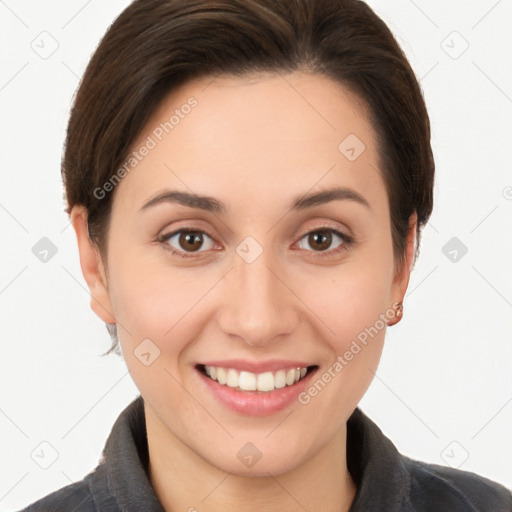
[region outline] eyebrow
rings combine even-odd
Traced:
[[[226,207],[221,201],[209,196],[205,196],[187,192],[172,190],[163,190],[144,204],[139,211],[143,211],[153,206],[164,203],[177,203],[189,207],[204,210],[209,212],[222,214],[226,212]],[[336,200],[349,200],[360,204],[371,210],[369,202],[360,194],[354,190],[346,187],[335,187],[317,192],[309,193],[296,197],[292,202],[291,210],[295,210],[299,211],[304,209],[323,204]]]

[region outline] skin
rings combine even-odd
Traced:
[[[239,358],[262,361],[274,358],[297,359],[319,365],[319,376],[350,348],[353,339],[405,296],[413,258],[415,215],[411,219],[405,262],[398,269],[393,253],[388,198],[379,168],[376,137],[363,103],[345,88],[323,76],[295,72],[285,76],[261,74],[250,78],[210,77],[186,83],[167,97],[153,114],[132,148],[139,148],[156,127],[193,96],[199,103],[115,188],[106,260],[87,236],[85,208],[78,206],[70,213],[78,242],[82,272],[91,292],[91,307],[104,322],[117,323],[122,351],[129,370],[144,399],[150,458],[150,479],[165,510],[245,511],[348,510],[357,489],[346,467],[346,422],[370,385],[380,359],[386,328],[382,329],[307,406],[296,402],[278,413],[254,418],[229,410],[206,391],[194,366],[204,360]],[[140,212],[141,206],[165,187],[210,196],[226,204],[226,213],[218,214],[167,202]],[[336,200],[299,211],[289,211],[292,198],[334,186],[350,187],[365,198],[369,207],[352,200]],[[159,243],[158,236],[182,228],[206,232],[198,250],[191,251],[179,243],[179,237]],[[327,226],[352,235],[355,242],[347,246],[334,233],[323,252],[308,234]],[[351,163],[337,147],[352,132],[367,146],[361,155]],[[160,349],[160,356],[147,367],[134,355],[135,348],[147,337]],[[254,262],[246,263],[235,250],[247,236],[252,236],[264,250]],[[241,463],[236,453],[249,441],[261,451],[262,457],[251,469]],[[192,257],[172,256],[169,246]]]

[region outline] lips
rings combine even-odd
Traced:
[[[274,361],[259,363],[240,360],[224,360],[198,364],[195,367],[200,384],[207,393],[212,395],[219,403],[236,412],[248,416],[265,416],[274,414],[291,406],[297,402],[298,395],[311,385],[311,381],[319,368],[319,365],[310,365],[302,361]]]

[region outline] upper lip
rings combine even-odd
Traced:
[[[231,359],[227,360],[223,360],[207,361],[200,363],[201,365],[235,369],[239,371],[247,371],[253,373],[275,372],[281,370],[287,370],[293,368],[306,368],[313,365],[311,363],[295,360],[276,359],[258,362],[241,359]]]

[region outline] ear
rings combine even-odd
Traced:
[[[403,302],[408,285],[416,251],[417,212],[414,212],[409,219],[409,225],[405,257],[400,267],[395,270],[395,275],[392,283],[390,296],[391,300],[391,307],[397,303],[403,303]],[[393,325],[401,320],[401,310],[399,315],[387,325]]]
[[[90,304],[93,311],[106,323],[115,323],[115,319],[110,299],[106,274],[98,247],[92,242],[89,236],[87,221],[88,212],[84,206],[79,205],[73,207],[70,213],[71,222],[75,231],[77,238],[80,260],[81,270],[91,294]]]

